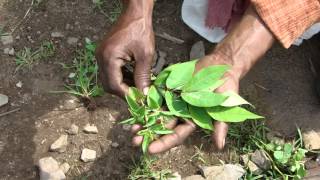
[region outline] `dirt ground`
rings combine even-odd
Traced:
[[[0,113],[20,107],[20,111],[0,118],[0,179],[38,179],[36,164],[41,157],[51,156],[61,163],[67,162],[71,165],[71,169],[67,174],[68,179],[80,179],[84,177],[88,179],[126,179],[129,172],[128,168],[133,164],[132,159],[138,159],[140,155],[138,150],[130,146],[130,133],[116,122],[128,116],[127,107],[124,101],[110,94],[106,94],[102,97],[96,99],[98,107],[95,111],[90,112],[76,99],[70,95],[49,93],[54,90],[62,90],[69,73],[59,63],[71,64],[77,48],[81,48],[86,37],[98,42],[111,27],[111,22],[102,14],[93,7],[92,0],[48,0],[33,10],[21,23],[13,34],[14,40],[13,47],[17,51],[25,47],[37,47],[45,40],[52,40],[57,48],[54,56],[37,64],[30,70],[26,69],[15,73],[16,66],[14,58],[3,54],[4,46],[0,45],[0,93],[9,96],[10,100],[9,104],[0,108]],[[267,117],[267,121],[270,127],[288,136],[294,135],[296,123],[306,129],[311,128],[319,130],[320,105],[313,88],[313,79],[308,60],[312,59],[319,59],[319,38],[315,37],[298,47],[293,47],[287,50],[276,44],[246,77],[241,83],[241,94],[256,105],[258,111]],[[157,49],[166,52],[168,63],[172,63],[188,59],[189,52],[193,43],[203,39],[187,27],[180,18],[181,1],[163,0],[158,0],[155,7],[154,18],[154,25],[155,31],[160,33],[164,32],[185,40],[184,44],[179,45],[156,37]],[[210,140],[200,132],[197,132],[181,146],[161,155],[157,165],[159,169],[169,168],[185,176],[193,174],[197,171],[195,164],[189,161],[196,151],[194,147],[204,144],[205,157],[209,163],[215,163],[219,158],[228,161],[232,160],[233,155],[228,152],[222,153],[215,153],[211,151]],[[0,24],[8,31],[18,25],[30,5],[31,0],[0,0]],[[49,152],[49,146],[74,123],[82,129],[85,124],[90,123],[97,125],[99,131],[97,135],[89,135],[81,132],[75,136],[69,136],[69,144],[65,153],[59,153]],[[84,163],[79,160],[81,151],[84,147],[96,150],[99,158],[94,162]],[[76,37],[80,40],[77,46],[68,45],[67,37]],[[60,32],[65,36],[61,38],[51,38],[51,32]],[[111,3],[103,7],[107,13],[112,10]],[[23,84],[22,89],[15,86],[20,80]],[[118,143],[119,147],[112,147],[111,143]],[[206,41],[206,45],[208,52],[211,45]]]

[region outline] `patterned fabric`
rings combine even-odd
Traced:
[[[272,32],[277,39],[282,43],[285,48],[289,48],[294,41],[306,30],[312,25],[320,20],[320,4],[319,0],[251,0],[257,12],[264,22]]]

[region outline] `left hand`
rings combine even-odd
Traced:
[[[175,130],[174,133],[162,136],[157,140],[151,143],[149,147],[149,153],[153,154],[163,152],[180,144],[196,129],[196,125],[191,121],[186,121],[180,124],[177,123],[177,120],[173,120],[167,124],[167,128]],[[226,123],[215,121],[214,124],[215,130],[212,135],[213,141],[215,143],[215,147],[219,150],[223,149],[225,145],[225,140],[227,133],[228,129],[228,125]],[[226,82],[220,87],[215,92],[222,93],[226,91],[231,91],[238,92],[239,82],[239,78],[232,69],[225,74],[224,78],[226,78]],[[205,57],[198,61],[196,65],[195,73],[199,71],[203,68],[214,65],[231,65],[226,61],[217,55],[213,54]],[[133,144],[138,146],[142,143],[143,137],[139,136],[135,136],[133,139]],[[138,125],[134,125],[132,129],[133,133],[135,133],[142,128]]]

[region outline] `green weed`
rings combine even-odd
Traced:
[[[134,165],[130,170],[131,173],[129,174],[128,179],[131,180],[154,180],[152,179],[161,180],[165,180],[173,176],[171,171],[166,169],[164,170],[158,171],[153,169],[152,167],[154,163],[157,160],[153,157],[146,156],[142,156],[139,163],[136,163],[134,160]]]
[[[22,68],[27,68],[31,69],[32,68],[34,64],[38,63],[40,60],[44,60],[48,58],[53,56],[55,52],[55,48],[52,42],[48,41],[46,41],[42,43],[40,47],[35,50],[34,51],[30,48],[25,47],[23,50],[19,51],[16,55],[15,61],[17,66],[16,71],[17,71]]]
[[[111,10],[108,10],[108,14],[104,9],[104,6],[106,2],[105,0],[93,0],[94,6],[97,9],[112,23],[114,23],[118,18],[121,13],[122,9],[122,2],[121,4],[120,0],[112,0],[111,3]]]
[[[76,57],[73,61],[73,65],[64,67],[71,70],[73,75],[70,77],[72,82],[64,87],[68,89],[65,91],[58,91],[63,92],[69,93],[82,98],[89,99],[92,97],[102,96],[104,92],[102,88],[98,83],[98,67],[97,62],[95,58],[95,54],[96,44],[86,38],[85,48],[77,51]]]
[[[304,165],[305,155],[308,151],[304,148],[303,141],[299,127],[298,129],[298,136],[292,141],[287,142],[283,141],[269,140],[266,135],[270,130],[265,126],[264,122],[250,121],[242,124],[235,124],[231,125],[228,135],[228,138],[233,140],[231,147],[235,149],[239,154],[250,154],[257,150],[264,152],[267,157],[271,162],[271,168],[258,175],[254,175],[247,167],[247,173],[243,179],[251,180],[258,179],[301,179],[305,176],[306,172]]]

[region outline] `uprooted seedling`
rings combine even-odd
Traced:
[[[63,92],[78,96],[89,110],[95,110],[95,103],[92,97],[102,96],[104,92],[102,87],[98,83],[98,67],[97,62],[95,58],[95,54],[96,44],[90,40],[86,38],[85,44],[85,48],[77,51],[76,57],[73,61],[73,65],[69,66],[63,64],[64,68],[71,70],[71,72],[69,75],[69,79],[72,81],[65,86],[67,90],[63,91],[57,91],[59,92]]]
[[[175,64],[168,67],[161,72],[154,80],[146,96],[140,91],[132,86],[130,89],[126,99],[129,106],[129,110],[132,116],[131,118],[122,122],[126,124],[138,124],[142,125],[144,129],[139,131],[138,135],[143,136],[142,150],[145,154],[150,143],[161,135],[170,134],[174,132],[165,126],[167,122],[175,118],[178,118],[186,121],[191,120],[202,129],[213,131],[214,129],[212,124],[213,120],[232,123],[235,122],[242,122],[248,119],[260,119],[264,117],[255,114],[240,106],[243,105],[252,105],[240,96],[234,92],[216,93],[213,91],[222,85],[227,80],[222,77],[228,71],[229,67],[225,65],[210,66],[203,69],[194,75],[195,65],[196,61],[190,61],[190,62]]]

